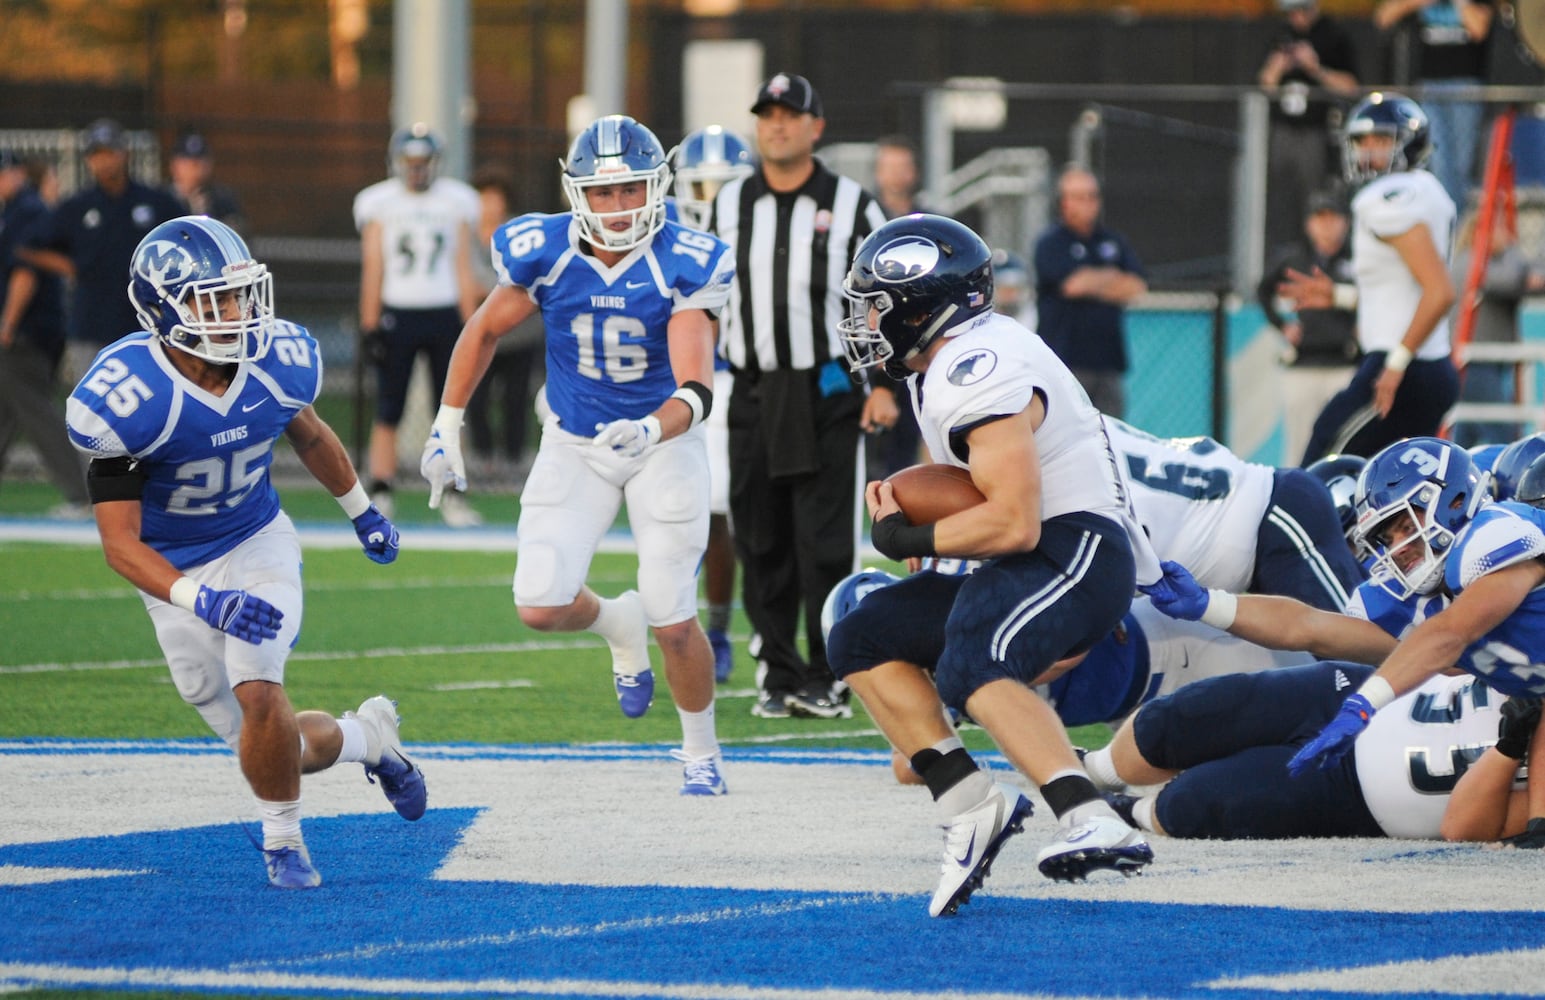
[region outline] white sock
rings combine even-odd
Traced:
[[[371,763],[378,762],[367,760],[368,742],[363,724],[357,718],[341,718],[336,720],[342,734],[342,744],[336,763],[350,763],[354,762]]]
[[[1123,791],[1126,786],[1117,773],[1109,746],[1089,752],[1084,758],[1084,765],[1089,777],[1098,789],[1105,791]]]
[[[603,638],[611,649],[614,673],[635,674],[650,668],[647,653],[647,637],[643,646],[644,662],[636,663],[636,644],[639,639],[638,625],[641,600],[636,591],[628,591],[614,599],[598,598],[599,610],[596,619],[586,630]]]
[[[1139,799],[1133,808],[1134,819],[1139,828],[1147,832],[1157,832],[1154,822],[1154,814],[1156,806],[1157,796],[1150,796]]]
[[[690,712],[678,707],[678,715],[681,721],[683,736],[682,751],[689,757],[696,759],[711,757],[720,753],[720,748],[716,737],[715,716],[715,705],[711,703],[705,710],[698,712]]]
[[[972,773],[945,791],[935,803],[938,813],[946,822],[958,815],[967,812],[984,802],[994,792],[994,782],[987,772],[978,770]]]
[[[301,800],[279,802],[258,799],[258,803],[261,815],[265,850],[271,850],[284,846],[296,847],[303,846],[301,831]]]

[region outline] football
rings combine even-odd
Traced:
[[[942,463],[914,465],[896,472],[885,480],[892,486],[894,498],[911,525],[932,524],[948,516],[984,502],[986,498],[975,486],[968,470]]]

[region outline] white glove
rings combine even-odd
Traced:
[[[611,448],[614,453],[626,458],[637,457],[650,447],[658,443],[662,436],[662,429],[659,421],[653,414],[638,420],[620,419],[609,423],[596,425],[597,433],[593,440],[594,445]]]
[[[430,485],[429,509],[439,508],[445,485],[452,484],[457,490],[465,491],[467,486],[464,460],[460,444],[460,428],[464,409],[442,405],[433,425],[432,433],[425,444],[421,458],[420,472]]]

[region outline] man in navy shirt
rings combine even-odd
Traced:
[[[1075,166],[1065,169],[1058,181],[1060,221],[1038,237],[1034,254],[1037,283],[1040,334],[1078,379],[1099,411],[1118,417],[1124,414],[1125,395],[1122,381],[1127,365],[1123,327],[1123,308],[1148,291],[1143,266],[1123,236],[1100,223],[1101,201],[1098,181],[1091,172]]]
[[[140,327],[125,292],[131,258],[141,239],[158,224],[184,214],[181,205],[167,192],[138,182],[129,175],[127,136],[121,126],[108,118],[93,122],[81,136],[92,183],[60,203],[50,218],[29,233],[17,256],[30,266],[75,279],[68,324],[68,364],[72,378],[84,370],[97,350]]]

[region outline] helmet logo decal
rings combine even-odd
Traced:
[[[171,241],[157,240],[144,248],[135,261],[136,272],[142,277],[156,285],[160,285],[181,280],[193,273],[195,265],[192,255],[183,247]]]
[[[932,241],[922,237],[909,235],[894,240],[881,247],[874,255],[874,272],[877,280],[892,283],[907,281],[932,272],[937,265],[941,256],[939,247]]]
[[[1422,476],[1426,477],[1438,472],[1441,464],[1438,457],[1423,449],[1414,447],[1408,449],[1400,456],[1400,463],[1413,465]]]
[[[946,378],[953,386],[968,386],[984,380],[996,368],[997,356],[991,351],[983,349],[972,352],[959,360],[951,367]]]

